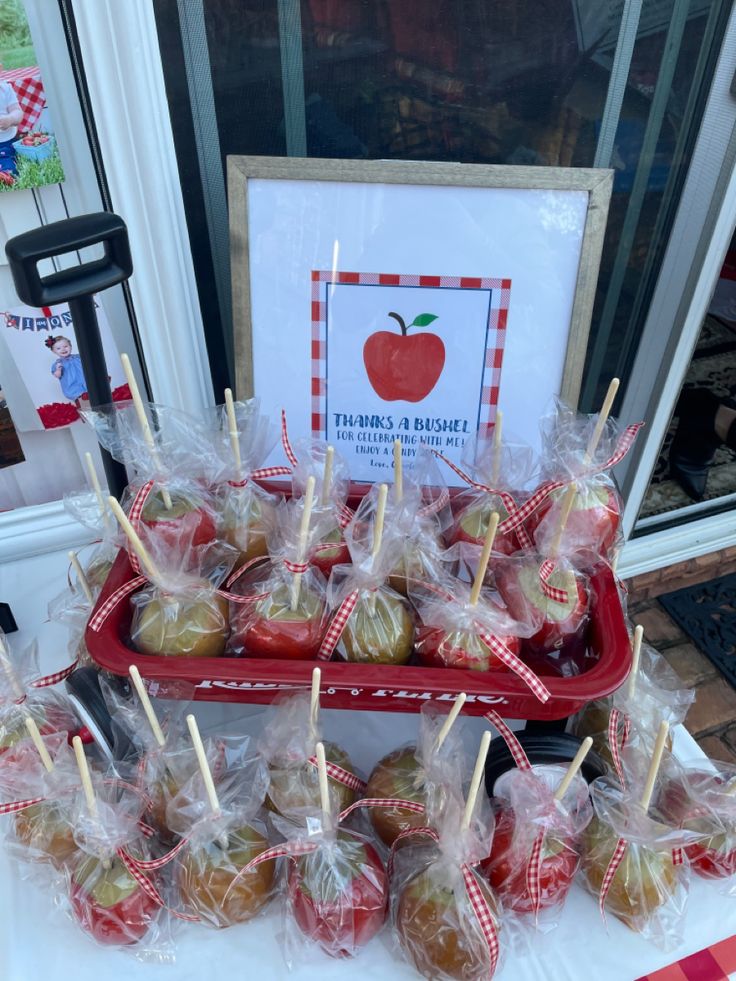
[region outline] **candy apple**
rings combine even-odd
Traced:
[[[568,576],[563,570],[555,570],[549,580],[549,586],[567,590],[567,601],[563,603],[549,598],[542,590],[538,566],[534,563],[497,571],[498,587],[511,615],[516,619],[523,622],[528,618],[529,609],[542,617],[542,625],[524,644],[526,650],[534,654],[542,654],[560,649],[569,645],[575,646],[580,643],[585,628],[589,597],[581,577]]]
[[[715,818],[710,815],[707,807],[701,810],[699,804],[680,781],[671,778],[663,787],[658,802],[658,807],[675,826],[701,833],[705,837],[683,848],[691,866],[698,875],[709,879],[728,878],[736,873],[736,820],[733,809],[729,808],[730,815]],[[688,773],[689,781],[695,793],[716,790],[723,781],[720,775],[698,771]]]
[[[216,525],[213,511],[202,502],[180,494],[172,494],[172,508],[166,508],[161,492],[153,492],[148,496],[141,514],[142,524],[154,531],[162,543],[172,549],[178,548],[182,538],[193,546],[206,544],[216,539]]]
[[[371,606],[371,599],[367,596],[360,596],[342,634],[342,639],[348,661],[365,663],[404,664],[411,658],[415,630],[406,600],[391,591],[381,588],[374,593],[375,605]]]
[[[423,769],[416,757],[416,747],[404,747],[390,753],[378,762],[371,773],[365,793],[367,798],[399,799],[426,804],[426,789]],[[391,847],[401,833],[412,828],[423,827],[426,823],[426,816],[397,806],[389,807],[372,807],[368,809],[371,822],[376,833],[387,846]]]
[[[352,956],[381,929],[387,917],[389,892],[387,875],[377,851],[368,842],[345,831],[339,831],[334,843],[295,859],[290,863],[287,886],[291,908],[299,929],[332,957]]]
[[[118,858],[113,859],[109,869],[105,869],[102,862],[94,857],[84,857],[72,875],[70,897],[73,914],[81,927],[100,943],[106,945],[126,945],[138,942],[145,936],[159,908],[127,870]]]
[[[136,649],[144,654],[175,656],[202,657],[216,657],[223,654],[228,634],[228,601],[213,590],[209,583],[203,580],[201,593],[176,595],[157,592],[149,601],[136,610],[131,628],[131,638]]]
[[[396,917],[396,927],[402,948],[419,973],[429,979],[450,978],[459,981],[480,981],[489,977],[491,972],[490,956],[487,945],[471,911],[466,907],[464,882],[460,881],[456,888],[462,891],[461,901],[439,865],[432,865],[409,880],[399,896]],[[476,876],[477,887],[484,897],[493,917],[497,921],[497,904],[490,887],[481,877]]]
[[[423,626],[417,632],[415,649],[421,663],[429,667],[444,667],[463,668],[482,672],[509,670],[474,632],[459,630],[448,632],[439,627]],[[517,658],[521,652],[521,641],[511,634],[499,638]]]
[[[325,633],[323,598],[303,583],[301,587],[296,610],[291,609],[292,589],[285,583],[280,585],[268,596],[257,602],[253,608],[237,607],[233,614],[231,645],[236,650],[242,649],[245,654],[252,657],[298,660],[316,659]]]
[[[606,907],[633,930],[640,931],[644,923],[657,908],[663,905],[673,896],[677,886],[677,870],[673,863],[671,850],[655,851],[641,845],[630,845],[613,878],[606,900]],[[590,886],[595,893],[599,893],[607,869],[619,839],[613,829],[594,817],[584,834],[582,865],[584,873]]]
[[[86,568],[85,573],[87,579],[90,585],[93,589],[102,589],[114,562],[114,558],[104,557],[100,557],[92,560]]]
[[[497,816],[490,855],[480,866],[504,906],[518,913],[530,913],[534,911],[527,885],[527,866],[518,862],[519,855],[514,849],[514,815],[511,809],[502,806]],[[551,834],[545,837],[540,857],[540,909],[562,902],[568,893],[579,864],[578,852],[568,842]]]
[[[222,506],[221,517],[221,537],[229,544],[238,549],[240,554],[235,566],[237,568],[254,558],[267,555],[267,534],[273,523],[274,507],[268,500],[259,498],[249,487],[244,488],[230,488]]]
[[[408,330],[413,327],[425,327],[438,318],[433,314],[421,314],[408,326],[398,313],[387,314],[398,322],[401,333],[381,330],[370,335],[363,346],[363,360],[370,383],[377,395],[384,401],[402,400],[415,403],[427,397],[435,386],[443,370],[445,361],[445,348],[442,339],[436,334],[425,332],[409,335]]]
[[[307,761],[295,762],[286,759],[271,762],[269,794],[266,800],[267,806],[287,817],[320,807],[320,798],[317,767]],[[356,791],[328,775],[328,784],[332,793],[336,794],[340,812],[352,804],[356,797]],[[326,760],[352,773],[353,765],[347,753],[334,743],[324,741]]]
[[[565,527],[565,538],[590,548],[604,555],[611,550],[615,542],[621,519],[620,504],[618,496],[613,486],[602,483],[582,485],[575,495],[571,511]],[[566,493],[568,487],[564,486],[552,492],[530,516],[527,522],[527,529],[532,537],[542,520],[554,505],[559,505]]]
[[[68,733],[68,740],[71,745],[71,736],[79,731],[79,723],[71,711],[53,702],[46,703],[25,701],[21,707],[8,713],[4,719],[0,719],[0,758],[9,749],[29,736],[25,724],[25,718],[28,714],[34,719],[42,736],[57,733]]]
[[[351,560],[350,553],[340,528],[336,527],[323,536],[311,560],[312,564],[328,579],[333,568],[338,565],[349,564]]]
[[[191,845],[177,866],[177,880],[182,899],[189,910],[198,915],[209,925],[220,928],[251,919],[268,903],[274,893],[275,859],[266,860],[245,873],[239,874],[240,870],[269,847],[267,839],[257,830],[248,825],[230,833],[224,846],[219,840],[200,846]]]
[[[32,851],[47,859],[58,868],[64,866],[78,852],[71,825],[63,816],[56,804],[43,802],[18,811],[15,816],[15,830],[18,840]]]
[[[481,504],[474,501],[459,512],[449,533],[448,545],[464,542],[483,547],[491,515],[495,510],[499,515],[499,524],[509,517],[508,512],[500,497],[493,495],[488,495]],[[509,556],[518,550],[518,541],[515,531],[506,531],[502,529],[496,533],[493,545],[494,551]]]

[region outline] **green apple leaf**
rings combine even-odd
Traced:
[[[409,326],[424,327],[429,325],[437,319],[437,316],[429,313],[422,313],[417,316]]]

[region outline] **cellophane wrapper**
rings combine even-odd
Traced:
[[[634,931],[664,950],[672,949],[682,942],[684,917],[690,878],[690,869],[687,861],[677,865],[672,851],[683,848],[697,836],[669,823],[667,814],[652,805],[646,813],[639,804],[647,773],[645,767],[628,789],[623,790],[614,778],[600,777],[590,785],[594,815],[583,836],[582,855],[583,882],[598,900],[602,882],[619,839],[626,841],[628,847],[611,883],[605,906],[607,915],[615,915]]]
[[[141,537],[158,573],[156,580],[149,582],[131,597],[133,615],[130,630],[130,640],[134,649],[144,654],[201,657],[216,657],[224,652],[229,631],[228,600],[218,592],[218,588],[231,570],[237,556],[236,550],[222,542],[195,543],[192,529],[181,528],[166,541],[157,533],[143,533]]]
[[[487,797],[481,792],[478,796],[469,829],[461,828],[463,802],[451,800],[440,818],[430,817],[439,835],[438,843],[420,833],[404,838],[396,850],[392,883],[391,916],[394,939],[405,957],[421,975],[434,981],[482,981],[494,973],[490,951],[469,897],[462,868],[468,866],[494,924],[500,945],[504,942],[501,927],[501,906],[478,866],[488,854],[493,832],[493,818]]]
[[[331,617],[351,593],[358,591],[357,601],[341,635],[338,650],[348,661],[367,663],[405,664],[413,652],[414,626],[411,610],[406,598],[391,587],[389,577],[400,565],[404,540],[395,513],[387,516],[379,550],[373,555],[373,530],[379,489],[374,485],[359,506],[352,521],[344,530],[352,561],[352,565],[336,566],[332,571],[326,595]],[[400,501],[398,509],[404,508]]]
[[[557,675],[568,677],[582,673],[589,666],[587,640],[590,617],[590,577],[568,557],[562,556],[555,560],[555,568],[548,580],[548,585],[567,591],[567,602],[562,602],[550,597],[543,591],[540,573],[546,555],[529,550],[509,557],[499,557],[494,564],[494,575],[497,587],[510,614],[518,621],[525,623],[539,622],[541,613],[541,626],[530,636],[525,636],[522,646],[525,661],[540,675]]]
[[[300,529],[304,508],[304,498],[281,502],[275,510],[275,519],[269,538],[269,561],[254,566],[233,582],[231,591],[246,598],[247,602],[233,604],[230,646],[233,652],[247,656],[310,659],[316,658],[326,629],[326,581],[320,570],[311,565],[302,573],[295,573],[287,564],[307,563],[326,532],[333,524],[329,513],[314,514],[310,518],[305,547],[301,550]]]
[[[349,468],[344,458],[336,450],[333,454],[332,473],[326,494],[324,487],[325,463],[328,445],[324,440],[304,439],[296,442],[293,447],[297,460],[292,472],[292,498],[303,497],[309,477],[315,477],[314,503],[312,512],[314,519],[320,522],[320,538],[312,547],[310,561],[328,580],[332,567],[350,562],[350,557],[342,530],[353,515],[347,503],[350,486]]]
[[[104,546],[117,545],[121,539],[117,523],[103,494],[103,500],[102,509],[95,493],[86,488],[72,492],[66,493],[63,498],[63,505],[66,512],[94,535],[95,540]]]
[[[436,742],[448,714],[430,703],[424,703],[421,710],[417,742],[402,746],[383,757],[375,766],[370,776],[365,796],[369,798],[402,800],[424,805],[424,813],[418,813],[398,805],[376,806],[367,809],[373,829],[383,844],[389,849],[399,836],[410,829],[427,826],[429,822],[440,820],[450,800],[462,800],[466,763],[461,734],[462,724],[457,720],[438,749]]]
[[[323,742],[327,762],[334,764],[354,775],[358,776],[348,754],[340,746],[324,739],[319,714],[315,720],[311,713],[311,699],[309,691],[282,696],[262,732],[259,741],[259,750],[268,764],[270,777],[267,801],[267,807],[296,822],[319,807],[320,799],[317,767],[314,762],[317,742]],[[328,784],[334,793],[340,811],[350,806],[357,798],[356,790],[328,775]]]
[[[243,872],[246,865],[270,847],[269,834],[261,810],[268,783],[268,768],[248,738],[229,748],[234,757],[229,759],[225,748],[224,768],[215,781],[220,810],[214,814],[208,801],[201,772],[195,772],[168,804],[166,817],[167,825],[187,842],[169,865],[177,898],[177,909],[186,915],[199,917],[203,924],[215,928],[222,928],[250,920],[266,908],[275,891],[276,862],[272,858]],[[223,752],[222,741],[207,740],[205,748],[214,779],[218,756]]]
[[[553,796],[566,772],[566,767],[554,765],[538,765],[529,770],[511,769],[498,779],[494,789],[495,829],[490,855],[483,865],[483,871],[506,909],[521,918],[523,940],[528,938],[523,922],[534,916],[536,929],[547,931],[556,926],[571,885],[580,865],[581,836],[593,816],[587,782],[578,772],[560,801]],[[542,835],[539,864],[539,911],[536,917],[527,877],[534,847]]]
[[[673,824],[700,836],[685,847],[685,853],[694,874],[711,881],[721,894],[736,897],[736,779],[736,764],[700,759],[680,763],[670,758],[660,785],[658,807]]]
[[[150,856],[147,838],[141,834],[139,823],[144,813],[145,796],[133,786],[119,779],[116,773],[101,774],[92,770],[95,809],[91,811],[83,793],[75,795],[72,819],[78,852],[75,861],[65,867],[66,888],[63,896],[56,901],[69,910],[72,918],[88,937],[103,946],[129,950],[139,959],[151,962],[171,962],[174,957],[170,920],[166,910],[141,884],[139,878],[125,862],[135,858],[147,860]],[[162,879],[155,873],[146,873],[147,880],[158,890]]]
[[[84,635],[92,609],[112,565],[117,551],[114,547],[103,544],[95,547],[95,554],[89,561],[88,569],[92,568],[95,573],[94,581],[88,580],[93,594],[93,603],[89,600],[78,582],[76,582],[70,569],[66,588],[50,600],[47,609],[49,620],[62,625],[68,630],[67,650],[71,661],[78,661],[78,667],[94,665],[85,644]]]
[[[630,689],[629,678],[614,694],[588,704],[573,720],[573,730],[579,737],[592,736],[594,747],[606,764],[613,770],[613,762],[608,731],[611,709],[616,708],[629,723],[629,734],[621,757],[624,767],[641,768],[651,757],[660,721],[667,721],[671,728],[683,722],[695,697],[695,691],[682,687],[682,680],[662,655],[649,645],[642,644],[638,671],[633,694]],[[620,739],[623,735],[623,718],[617,731]]]
[[[534,453],[530,446],[514,439],[502,439],[496,467],[492,432],[490,436],[477,435],[466,442],[462,453],[462,466],[469,476],[482,485],[492,488],[492,492],[470,486],[454,497],[452,507],[455,519],[446,534],[447,544],[454,544],[459,541],[471,541],[481,545],[486,535],[491,514],[495,511],[499,513],[499,529],[496,536],[495,549],[504,554],[512,554],[521,546],[515,530],[504,530],[503,523],[509,516],[509,512],[499,492],[510,494],[517,505],[527,497],[529,488],[535,478],[537,465]]]
[[[277,817],[272,820],[288,846],[298,851],[304,847],[313,849],[304,854],[292,854],[287,860],[284,941],[286,963],[291,967],[320,960],[323,955],[339,958],[354,956],[382,929],[388,915],[389,883],[383,861],[371,840],[356,831],[338,826],[338,796],[330,791],[331,814],[327,817],[319,810],[312,809],[303,813],[297,823]]]
[[[45,879],[50,871],[53,882],[63,867],[74,863],[78,851],[73,832],[73,816],[77,794],[81,792],[77,766],[65,734],[57,733],[41,737],[51,759],[53,769],[48,773],[31,738],[23,739],[7,750],[0,761],[0,803],[15,803],[43,798],[38,802],[5,817],[6,843],[11,855],[19,861],[28,864],[36,872],[42,865]]]
[[[518,657],[521,651],[520,637],[531,636],[541,623],[541,615],[533,619],[534,611],[531,605],[520,609],[526,620],[515,620],[499,596],[483,589],[477,603],[471,604],[471,586],[448,576],[446,571],[444,577],[437,573],[432,582],[412,586],[410,596],[419,618],[415,647],[418,658],[425,666],[465,668],[482,672],[510,670],[491,650],[483,640],[482,635],[490,635],[496,638]],[[464,543],[452,550],[475,548]]]

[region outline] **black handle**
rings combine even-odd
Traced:
[[[90,402],[92,408],[108,405],[113,401],[99,327],[94,305],[93,294],[121,283],[128,279],[133,270],[126,225],[120,217],[111,213],[103,212],[59,221],[19,235],[7,241],[5,249],[17,293],[22,302],[37,308],[68,302]],[[41,277],[38,268],[39,261],[100,244],[104,249],[104,258],[84,263]],[[126,469],[102,448],[101,453],[110,493],[119,499],[127,483]]]

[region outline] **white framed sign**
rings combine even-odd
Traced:
[[[291,438],[310,435],[328,439],[347,459],[355,481],[377,481],[390,472],[392,442],[400,437],[408,466],[422,441],[458,462],[468,436],[492,428],[497,408],[503,408],[508,430],[536,446],[539,418],[555,393],[577,402],[612,179],[611,171],[439,164],[301,160],[230,157],[229,169],[237,395],[259,395],[263,409],[275,417],[285,408]]]

